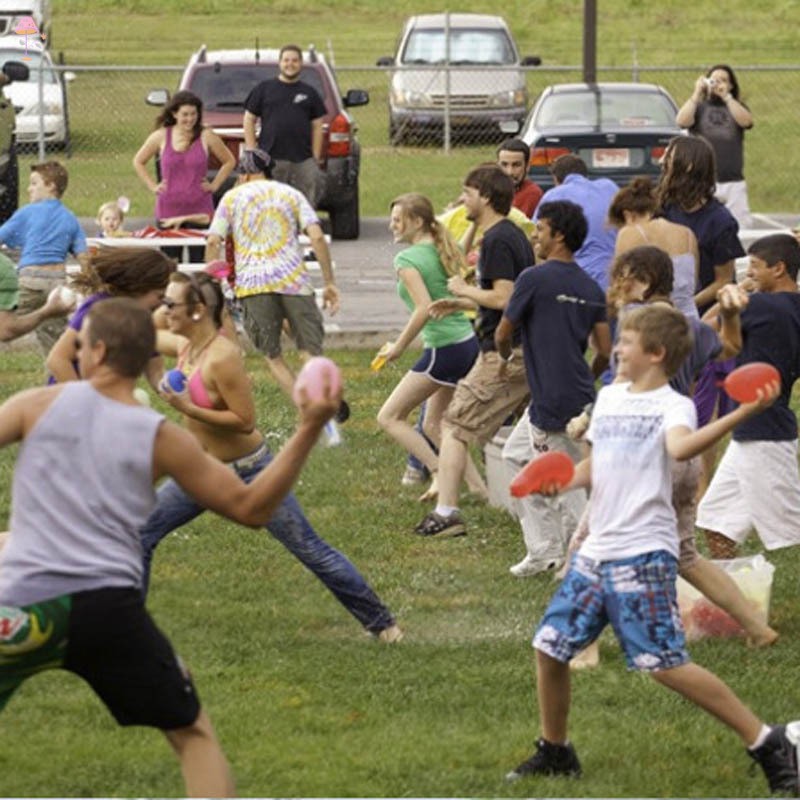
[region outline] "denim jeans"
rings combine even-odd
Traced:
[[[371,633],[377,633],[395,623],[393,617],[355,567],[345,556],[322,539],[311,526],[294,495],[288,494],[265,527],[271,535],[322,581],[345,608]],[[194,519],[206,510],[170,478],[160,486],[157,493],[157,505],[140,532],[144,555],[143,592],[148,589],[152,556],[157,545],[167,534]],[[231,464],[243,481],[249,483],[272,461],[272,455],[265,451],[264,456],[244,469]]]

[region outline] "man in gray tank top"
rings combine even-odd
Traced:
[[[299,428],[271,464],[248,486],[232,470],[204,453],[195,437],[154,411],[139,405],[133,397],[134,384],[155,349],[155,335],[149,313],[129,299],[109,299],[94,305],[79,335],[80,371],[86,380],[20,392],[0,406],[0,447],[21,441],[13,482],[11,535],[0,557],[0,711],[26,678],[46,668],[61,667],[85,679],[121,725],[146,725],[162,730],[180,759],[188,796],[229,797],[235,792],[231,773],[207,714],[202,710],[189,674],[147,612],[141,595],[142,559],[139,530],[156,503],[152,484],[167,474],[204,506],[244,525],[263,526],[291,488],[324,425],[338,409],[342,396],[327,389],[322,400],[301,402]]]

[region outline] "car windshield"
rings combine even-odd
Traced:
[[[30,72],[29,82],[37,82],[41,79],[45,84],[53,84],[57,82],[57,75],[50,61],[40,53],[33,50],[29,50],[27,59],[23,61],[24,55],[24,51],[16,50],[0,50],[0,69],[7,61],[17,61],[28,65]],[[42,68],[45,70],[41,73]]]
[[[213,64],[198,66],[191,79],[190,85],[184,87],[202,98],[205,109],[211,110],[220,109],[242,109],[250,90],[261,81],[277,77],[278,73],[278,64],[253,64],[247,65],[222,65],[218,72]],[[300,79],[314,87],[324,100],[325,92],[319,70],[312,67],[303,67]]]
[[[504,30],[468,29],[450,29],[450,46],[449,59],[451,63],[460,64],[503,65],[515,63],[515,53],[508,36]],[[447,59],[445,29],[419,29],[411,32],[400,60],[404,64],[433,64],[442,63]]]
[[[536,127],[570,127],[582,125],[597,127],[674,127],[676,110],[665,95],[656,92],[636,91],[625,92],[617,91],[594,92],[588,90],[582,91],[554,93],[544,100],[535,120]]]

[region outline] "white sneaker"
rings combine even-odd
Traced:
[[[541,573],[558,569],[564,561],[560,558],[542,559],[535,559],[527,554],[523,560],[509,568],[509,572],[516,577],[521,578],[533,576]]]

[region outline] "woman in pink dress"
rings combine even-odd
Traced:
[[[134,157],[133,164],[140,179],[156,196],[155,216],[157,225],[162,228],[207,227],[214,213],[213,195],[223,184],[235,165],[235,159],[220,137],[202,124],[202,101],[189,91],[179,91],[174,95],[156,120],[156,127]],[[158,183],[148,174],[147,163],[157,154],[159,155],[161,179]],[[210,152],[221,166],[212,182],[206,179]]]

